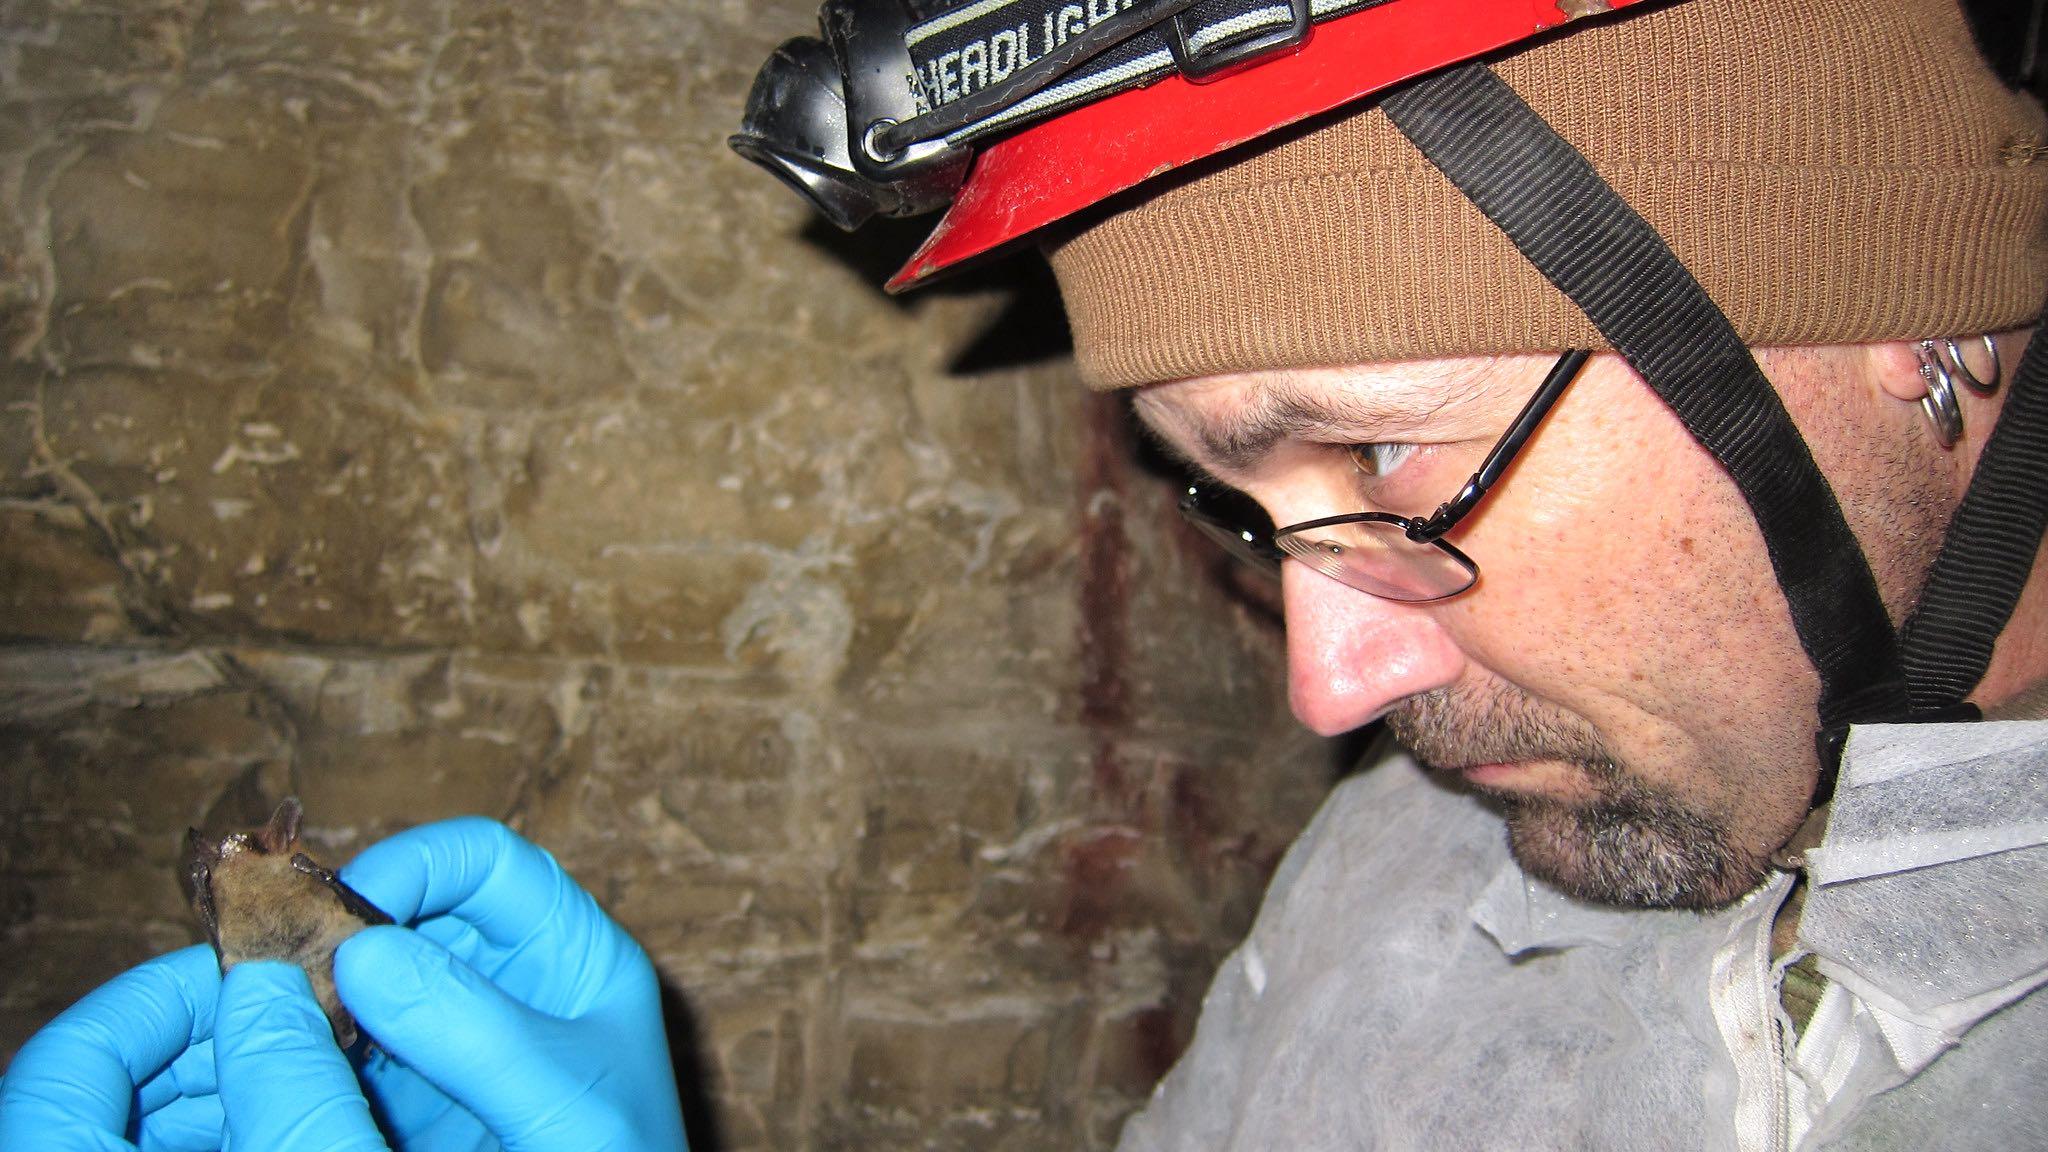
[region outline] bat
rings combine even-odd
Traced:
[[[223,974],[243,960],[270,959],[290,961],[304,969],[340,1047],[347,1050],[359,1039],[356,1023],[339,999],[333,982],[332,960],[335,947],[365,926],[393,923],[392,918],[298,848],[303,811],[296,797],[287,797],[262,827],[209,840],[197,828],[187,831],[184,873],[191,902],[214,948]]]

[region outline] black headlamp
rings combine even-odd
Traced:
[[[802,37],[782,43],[757,75],[733,149],[790,184],[839,227],[852,230],[875,215],[909,216],[944,208],[965,181],[974,141],[1176,72],[1190,80],[1209,80],[1276,52],[1297,48],[1307,39],[1311,21],[1368,6],[1378,0],[1331,2],[1248,0],[993,0],[957,5],[914,23],[901,0],[826,0],[819,13],[822,38]]]
[[[729,138],[730,147],[793,186],[841,229],[853,230],[874,215],[907,216],[935,210],[947,204],[964,179],[971,151],[940,139],[884,150],[878,138],[888,128],[916,118],[915,96],[905,80],[913,67],[904,39],[910,22],[898,0],[827,0],[819,12],[824,39],[801,37],[783,43],[760,70],[750,93],[740,133]]]

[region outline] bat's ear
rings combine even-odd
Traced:
[[[266,853],[287,853],[299,837],[303,816],[302,806],[296,797],[286,797],[278,806],[265,826],[256,832],[255,839],[261,850]]]

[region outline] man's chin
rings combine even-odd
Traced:
[[[1728,905],[1758,885],[1767,874],[1768,858],[1741,851],[1729,822],[1647,782],[1624,766],[1589,722],[1507,687],[1446,688],[1412,697],[1385,718],[1395,737],[1417,757],[1498,804],[1507,818],[1511,849],[1524,870],[1578,898],[1599,903],[1634,907],[1709,909]]]
[[[1580,806],[1511,793],[1486,791],[1505,811],[1511,852],[1524,871],[1581,900],[1615,906],[1709,910],[1730,905],[1760,884],[1767,876],[1768,860],[1739,853],[1730,848],[1728,831],[1695,814],[1667,804],[1620,803],[1605,799]]]

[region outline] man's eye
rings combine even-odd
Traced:
[[[1365,475],[1376,478],[1386,476],[1399,467],[1413,454],[1417,446],[1409,443],[1371,443],[1349,446],[1348,453],[1353,463]]]

